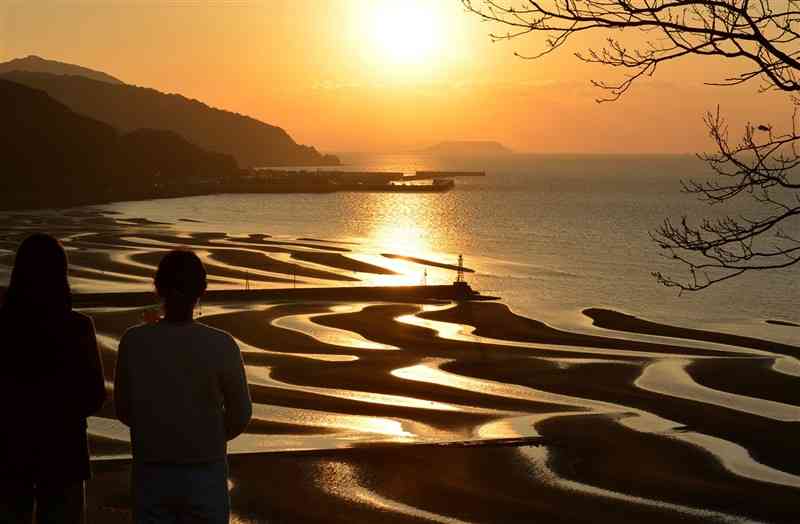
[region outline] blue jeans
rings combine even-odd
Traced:
[[[228,524],[229,520],[230,506],[227,485],[227,464],[225,459],[217,462],[192,464],[134,463],[132,475],[134,506],[134,520],[135,524],[189,523]]]

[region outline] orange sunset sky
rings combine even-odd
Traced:
[[[665,65],[654,78],[640,83],[620,102],[597,104],[598,90],[589,84],[590,79],[614,80],[619,72],[578,62],[571,54],[600,40],[575,39],[570,47],[538,61],[525,61],[513,54],[538,51],[542,39],[534,35],[507,42],[492,43],[487,34],[494,28],[466,12],[456,0],[0,0],[0,62],[32,54],[105,71],[128,83],[179,93],[219,107],[250,115],[286,129],[298,142],[313,145],[325,152],[360,151],[403,151],[450,139],[495,139],[520,152],[692,153],[709,147],[701,117],[718,104],[737,126],[746,121],[786,124],[792,108],[781,94],[759,94],[757,83],[735,88],[704,87],[703,82],[723,79],[736,65],[700,59]]]

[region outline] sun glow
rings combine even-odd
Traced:
[[[365,21],[369,26],[369,40],[364,43],[369,53],[380,63],[387,66],[416,66],[429,64],[435,60],[442,50],[445,41],[444,30],[445,24],[438,5],[428,0],[387,0],[370,3],[369,19]]]

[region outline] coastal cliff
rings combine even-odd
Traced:
[[[193,144],[173,132],[147,129],[122,134],[111,125],[77,113],[42,91],[0,79],[0,136],[4,137],[0,144],[4,175],[0,179],[0,209],[66,207],[112,201],[191,194],[192,185],[201,180],[219,180],[234,177],[241,172],[232,156],[208,151]]]
[[[144,128],[171,131],[202,148],[233,156],[242,167],[338,165],[340,160],[335,156],[322,154],[312,147],[296,143],[283,129],[244,115],[216,108],[178,94],[167,94],[153,89],[95,79],[75,74],[56,74],[26,71],[13,71],[0,74],[1,78],[41,90],[76,112],[108,124],[125,133]]]

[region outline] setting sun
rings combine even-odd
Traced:
[[[444,33],[444,24],[436,5],[430,2],[380,2],[372,5],[366,23],[370,25],[369,40],[365,42],[368,51],[374,58],[387,65],[419,65],[428,63],[433,60],[441,50],[445,40]]]

